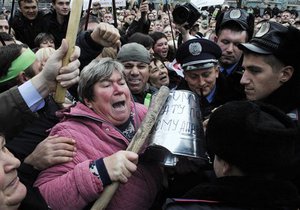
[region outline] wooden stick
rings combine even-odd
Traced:
[[[126,150],[128,151],[132,151],[138,153],[142,147],[145,143],[150,132],[156,121],[159,114],[169,95],[169,90],[166,86],[162,86],[159,90],[157,95],[153,98],[152,99],[151,106],[148,111],[145,117],[136,133],[128,146]],[[91,209],[92,210],[102,210],[106,208],[119,186],[119,182],[114,182],[110,185],[106,186],[106,187],[101,194],[99,199],[95,202]]]
[[[65,66],[69,64],[70,58],[70,57],[74,51],[75,45],[81,14],[83,0],[73,0],[68,25],[66,36],[66,39],[68,43],[68,50],[64,58],[63,57],[63,61],[62,65]],[[57,84],[56,90],[54,98],[56,102],[61,104],[65,102],[65,99],[66,89],[64,88],[59,84]]]

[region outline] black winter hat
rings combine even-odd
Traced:
[[[299,133],[297,128],[288,116],[276,108],[272,106],[256,102],[244,101],[236,101],[225,104],[212,113],[208,123],[206,133],[207,145],[209,152],[215,154],[222,159],[236,166],[244,172],[250,174],[256,174],[274,172],[281,168],[290,164],[294,155],[295,141],[299,139]]]

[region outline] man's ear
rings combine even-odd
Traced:
[[[222,161],[222,172],[224,176],[227,176],[231,174],[231,169],[232,171],[231,165],[227,162],[223,160]]]
[[[87,107],[92,108],[92,104],[88,99],[84,98],[84,102]]]
[[[218,78],[220,73],[220,66],[218,65],[214,67],[217,75],[216,74],[216,78]]]
[[[214,38],[214,42],[217,43],[218,39],[218,38],[217,34]]]
[[[27,77],[24,71],[23,71],[19,73],[18,77],[17,81],[18,79],[18,85],[20,85],[24,83],[29,80],[31,79]]]
[[[295,69],[291,66],[286,66],[280,70],[280,81],[281,83],[285,83],[285,82],[289,81],[293,74],[294,70]]]

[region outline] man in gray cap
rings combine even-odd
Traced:
[[[123,64],[125,68],[125,76],[127,84],[133,96],[134,101],[148,106],[153,92],[150,88],[150,86],[147,82],[149,78],[149,74],[150,54],[148,50],[142,45],[137,43],[130,43],[122,46],[118,53],[117,58]]]
[[[183,70],[184,75],[184,79],[178,87],[177,89],[182,89],[189,90],[199,95],[201,99],[200,104],[201,104],[202,114],[204,117],[208,116],[211,112],[211,110],[225,103],[230,99],[229,90],[224,75],[219,74],[219,69],[218,60],[222,54],[220,47],[215,43],[209,40],[196,38],[189,40],[181,45],[178,50],[176,55],[176,59],[178,63],[180,63]]]
[[[244,51],[244,60],[243,62],[244,72],[240,83],[244,86],[245,93],[248,100],[260,100],[266,103],[274,105],[283,111],[299,125],[300,109],[300,62],[299,58],[300,50],[300,31],[292,26],[286,27],[278,23],[272,22],[266,22],[261,27],[252,40],[248,43],[240,44],[239,47]],[[300,152],[297,150],[298,160],[293,168],[294,171],[290,173],[295,176],[294,182],[300,187],[299,174],[300,176]],[[297,142],[298,147],[300,147],[300,141]]]

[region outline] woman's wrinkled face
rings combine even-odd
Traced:
[[[167,86],[169,85],[169,80],[168,71],[164,64],[159,60],[155,61],[157,62],[153,61],[149,64],[150,74],[149,81],[151,85],[157,88],[159,88],[164,85]]]
[[[113,71],[113,72],[109,79],[101,80],[95,84],[93,88],[94,96],[93,100],[89,101],[85,100],[86,105],[94,110],[98,114],[106,117],[108,121],[115,125],[120,125],[124,123],[129,119],[131,110],[131,102],[130,91],[126,83],[124,76],[117,71]]]
[[[20,161],[13,156],[5,146],[5,140],[3,136],[0,136],[0,148],[1,146],[0,155],[0,209],[3,210],[14,210],[18,209],[18,207],[23,199],[24,199],[27,191],[26,192],[26,187],[20,182],[17,173],[17,169],[20,165]]]

